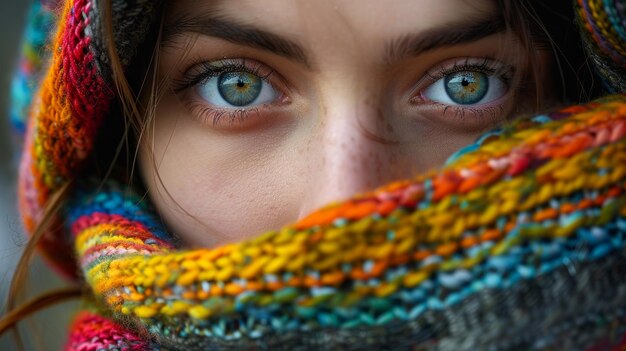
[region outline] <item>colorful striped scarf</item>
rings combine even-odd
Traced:
[[[619,94],[532,117],[522,118],[480,137],[476,142],[454,154],[440,170],[394,183],[316,211],[298,222],[245,241],[209,249],[183,249],[176,244],[149,203],[121,180],[83,179],[75,181],[64,210],[40,246],[51,265],[89,286],[86,310],[77,314],[69,336],[66,350],[190,350],[194,349],[397,350],[626,350],[626,96]],[[79,173],[92,149],[97,132],[115,96],[103,42],[96,35],[100,20],[98,7],[88,0],[66,0],[52,46],[52,56],[30,110],[20,174],[20,205],[28,233],[40,222],[45,203],[56,190]],[[610,92],[624,91],[625,9],[620,1],[579,1],[577,7],[585,44]],[[113,1],[114,23],[123,63],[128,65],[160,6],[156,1]]]

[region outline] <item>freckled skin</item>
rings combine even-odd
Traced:
[[[157,81],[179,78],[197,60],[213,61],[228,58],[243,58],[255,60],[271,68],[273,78],[282,77],[290,101],[279,107],[260,108],[256,118],[242,119],[216,126],[199,118],[188,102],[194,89],[180,93],[165,91],[156,108],[153,123],[146,128],[139,154],[141,171],[150,195],[169,227],[191,245],[210,246],[243,239],[294,221],[331,201],[340,200],[383,184],[440,166],[455,149],[473,141],[480,131],[458,126],[454,114],[418,107],[411,103],[412,90],[428,70],[447,60],[470,55],[480,57],[514,51],[501,45],[513,41],[504,33],[454,48],[445,48],[388,65],[380,62],[388,40],[412,33],[419,33],[436,26],[495,11],[493,1],[438,0],[402,0],[367,2],[359,0],[296,1],[288,0],[249,0],[207,1],[179,0],[171,3],[164,22],[179,15],[216,12],[242,23],[250,24],[299,43],[310,56],[311,68],[265,51],[206,36],[183,37],[159,53]],[[502,111],[513,109],[513,102],[503,105]],[[182,53],[189,42],[188,56]]]

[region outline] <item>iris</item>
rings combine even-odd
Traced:
[[[259,77],[253,74],[245,72],[228,72],[220,74],[217,85],[220,96],[227,102],[235,106],[242,107],[250,104],[258,98],[261,92],[262,86],[262,79]]]
[[[489,79],[487,75],[483,73],[474,71],[462,71],[445,76],[444,83],[445,91],[452,101],[458,104],[464,105],[475,104],[482,100],[489,90]]]

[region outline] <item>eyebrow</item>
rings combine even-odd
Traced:
[[[217,14],[204,14],[196,17],[186,16],[180,17],[166,25],[163,32],[162,40],[165,44],[178,36],[187,33],[195,33],[220,38],[229,42],[272,52],[276,54],[301,63],[310,69],[311,65],[308,56],[302,46],[293,41],[275,34],[248,24],[243,24]],[[503,17],[494,16],[485,18],[473,19],[456,23],[450,23],[414,34],[409,34],[388,42],[385,49],[384,62],[387,64],[398,61],[406,57],[417,56],[431,50],[443,47],[457,45],[474,41],[505,30],[506,26]]]
[[[503,18],[498,16],[494,16],[489,18],[475,19],[462,22],[447,24],[443,26],[434,28],[415,34],[409,34],[389,42],[386,46],[385,62],[388,63],[397,61],[410,56],[417,56],[428,51],[443,47],[457,45],[472,42],[497,33],[502,32],[507,28]]]
[[[272,52],[301,63],[310,68],[310,64],[304,50],[301,46],[290,40],[273,33],[257,28],[247,24],[238,23],[223,16],[215,15],[204,15],[199,17],[181,17],[164,27],[162,42],[169,42],[175,37],[190,32],[220,38],[232,43],[244,45]]]

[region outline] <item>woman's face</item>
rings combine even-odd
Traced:
[[[453,151],[473,141],[482,132],[499,124],[533,100],[525,80],[527,54],[514,34],[508,30],[494,1],[440,0],[373,1],[351,0],[295,1],[291,0],[236,0],[210,1],[178,0],[168,6],[154,83],[166,85],[156,105],[154,116],[141,140],[140,165],[149,193],[170,229],[190,245],[213,245],[249,237],[299,219],[320,206],[441,165]]]

